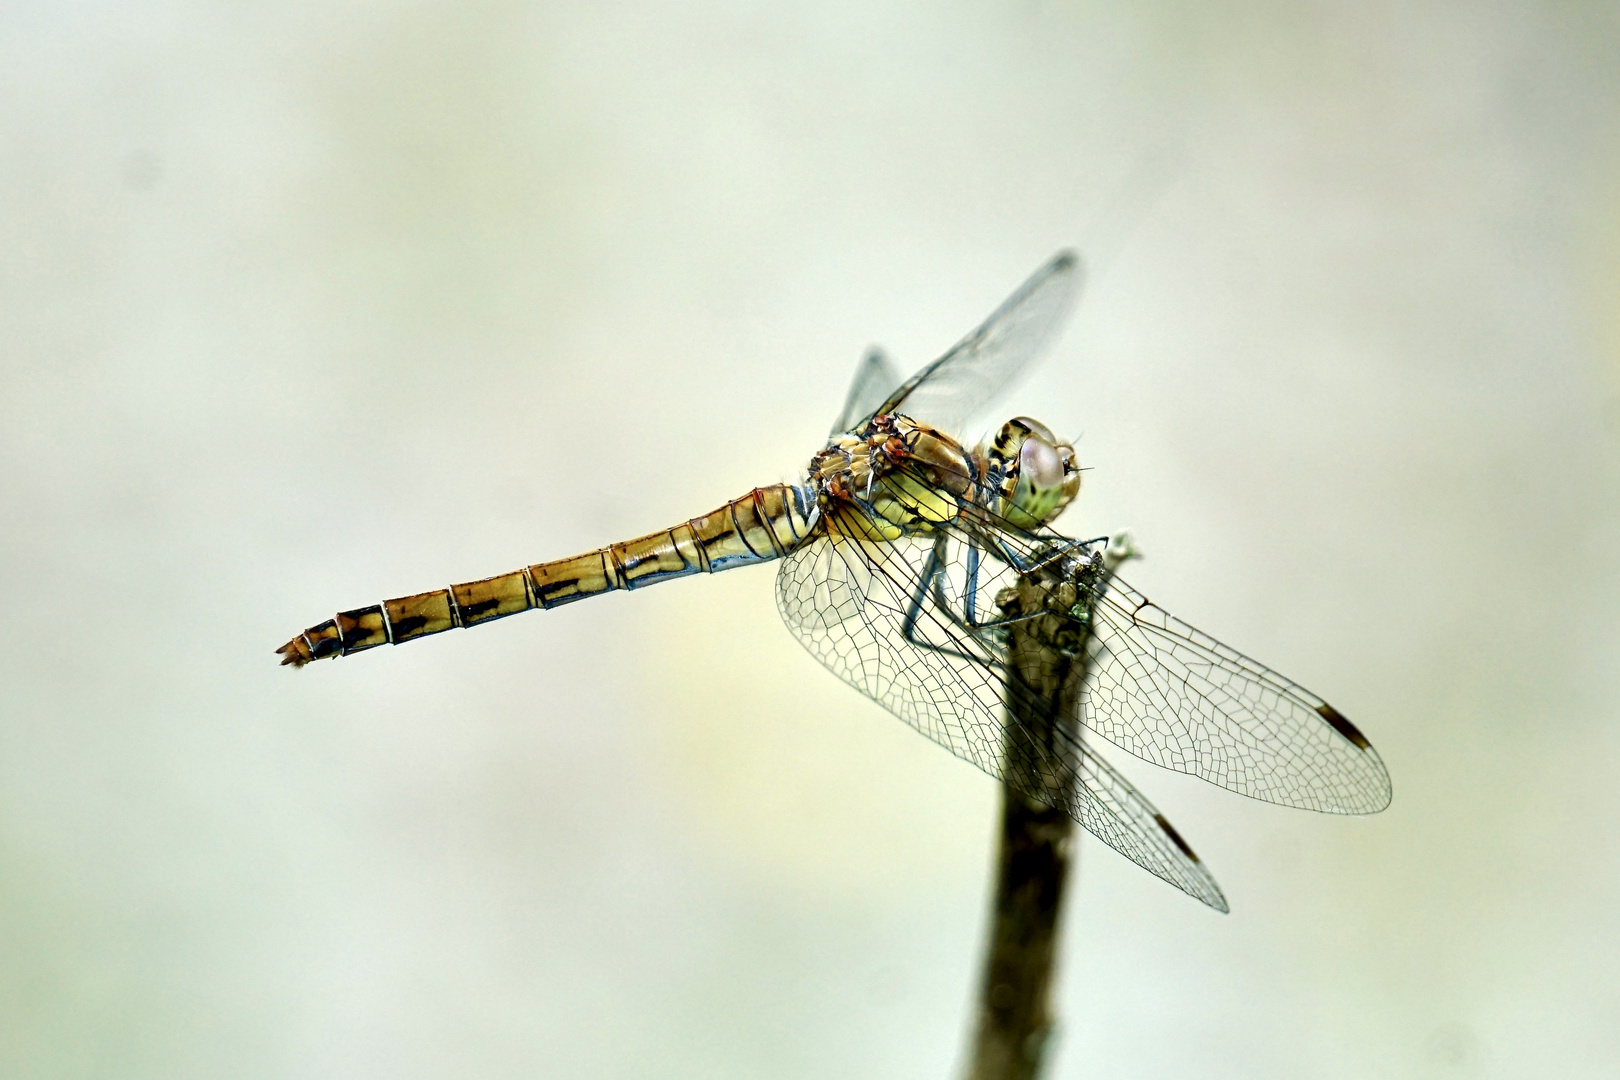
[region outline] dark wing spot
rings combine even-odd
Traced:
[[[1323,704],[1316,710],[1330,726],[1334,728],[1341,736],[1361,750],[1370,750],[1370,743],[1362,733],[1349,721],[1329,705]]]
[[[1201,861],[1174,828],[1162,814],[1155,814],[1154,817],[1156,822],[1168,837],[1190,861],[1197,863]]]

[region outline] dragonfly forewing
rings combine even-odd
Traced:
[[[900,383],[900,377],[892,362],[881,348],[873,346],[864,354],[849,388],[844,405],[830,430],[829,437],[837,437],[865,422]]]
[[[1368,740],[1348,719],[1312,692],[1163,610],[1117,576],[1110,575],[1088,612],[1091,666],[1081,705],[1086,726],[1115,745],[1154,764],[1196,776],[1236,793],[1276,804],[1331,813],[1368,814],[1383,810],[1392,798],[1386,767]],[[1054,533],[1025,531],[988,511],[989,492],[962,499],[964,510],[949,532],[965,554],[943,561],[947,568],[980,562],[977,584],[966,574],[958,592],[968,623],[982,618],[978,610],[1017,566],[1030,566],[1075,542]]]
[[[1164,611],[1116,577],[1094,613],[1093,630],[1100,649],[1085,696],[1086,725],[1110,742],[1157,765],[1198,776],[1231,791],[1276,804],[1331,813],[1368,814],[1384,809],[1392,799],[1389,777],[1381,759],[1363,735],[1320,697]]]
[[[874,415],[897,412],[949,432],[964,434],[971,421],[981,416],[1003,394],[1017,384],[1057,336],[1076,301],[1083,276],[1079,258],[1072,252],[1062,252],[1042,267],[977,328],[939,358],[916,373],[874,409]]]

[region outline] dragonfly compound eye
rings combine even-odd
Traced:
[[[998,465],[1002,475],[1000,513],[1021,528],[1034,528],[1052,521],[1079,492],[1080,472],[1072,446],[1059,442],[1045,426],[1029,418],[1020,417],[1008,422],[997,436],[989,457]]]
[[[1061,488],[1064,477],[1063,462],[1054,446],[1037,436],[1032,436],[1026,439],[1019,452],[1020,466],[1020,478],[1038,490]]]

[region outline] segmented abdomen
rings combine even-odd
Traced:
[[[816,523],[818,512],[813,493],[803,486],[783,484],[755,490],[705,515],[668,529],[570,558],[534,565],[506,574],[405,597],[346,612],[309,629],[277,650],[284,665],[302,666],[313,660],[359,652],[384,644],[397,644],[457,627],[474,625],[535,608],[549,608],[617,589],[632,589],[696,573],[711,573],[781,557],[798,545]]]

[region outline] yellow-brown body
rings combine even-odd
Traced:
[[[470,626],[536,608],[550,608],[616,589],[631,589],[691,574],[712,572],[780,557],[801,542],[813,528],[818,509],[803,487],[781,484],[756,490],[713,511],[671,528],[570,558],[529,566],[509,573],[397,599],[341,614],[304,632],[277,650],[286,665],[302,666],[312,660],[362,651],[384,644],[397,644],[457,627]]]
[[[868,542],[885,542],[938,530],[971,513],[1018,514],[1032,497],[1019,477],[1020,448],[1034,438],[1051,436],[1032,421],[1012,420],[991,445],[973,453],[942,432],[899,415],[880,415],[856,431],[835,438],[812,459],[805,484],[758,488],[710,513],[665,530],[568,558],[344,612],[305,631],[277,650],[284,665],[302,666],[313,660],[353,653],[493,620],[535,608],[549,608],[610,591],[635,588],[696,573],[709,573],[783,557],[820,529]],[[1072,498],[1080,480],[1070,449],[1060,446],[1068,454],[1056,505],[1042,493],[1040,520]]]

